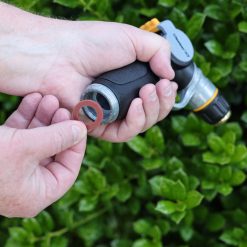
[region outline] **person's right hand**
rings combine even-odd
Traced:
[[[70,120],[70,114],[67,110],[60,108],[57,98],[50,95],[42,97],[39,93],[34,93],[25,97],[16,111],[9,117],[4,125],[0,127],[0,165],[1,169],[0,176],[0,215],[11,217],[32,217],[61,197],[73,184],[79,172],[86,145],[86,136],[87,132],[85,126],[80,122]]]
[[[127,115],[124,120],[101,126],[89,135],[114,142],[120,142],[127,141],[165,118],[171,110],[174,104],[178,86],[173,82],[174,72],[171,66],[170,51],[169,43],[161,36],[129,25],[109,22],[75,21],[60,20],[33,15],[4,4],[0,4],[0,13],[1,17],[0,28],[0,91],[15,95],[25,95],[32,92],[39,92],[44,95],[49,94],[55,95],[64,107],[70,110],[78,103],[86,87],[99,75],[105,72],[128,65],[136,60],[149,63],[154,73],[162,79],[156,85],[148,84],[141,88],[138,98],[134,99],[131,104]]]

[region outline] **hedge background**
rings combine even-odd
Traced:
[[[123,0],[12,0],[9,2],[31,11],[50,16],[75,20],[99,20],[123,22],[139,26],[153,17],[170,19],[190,36],[197,51],[195,58],[196,63],[204,72],[223,92],[231,104],[233,113],[230,121],[225,125],[218,127],[209,126],[194,115],[184,111],[173,113],[164,121],[141,136],[137,137],[127,144],[116,144],[90,139],[80,175],[72,189],[60,200],[35,218],[29,219],[12,219],[0,218],[0,246],[13,247],[49,247],[83,246],[88,247],[117,247],[206,246],[215,247],[234,246],[247,247],[247,190],[246,181],[247,161],[246,136],[247,120],[247,89],[246,85],[247,71],[247,2],[242,0]],[[17,106],[19,98],[0,94],[0,118],[1,124]]]

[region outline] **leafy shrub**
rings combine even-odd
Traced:
[[[232,106],[232,117],[230,122],[220,127],[209,126],[194,115],[183,112],[173,113],[164,121],[126,144],[116,144],[90,139],[80,175],[72,189],[60,200],[35,218],[22,220],[0,218],[0,245],[8,247],[56,246],[117,247],[204,246],[216,247],[231,246],[247,247],[247,188],[246,184],[247,152],[245,143],[247,122],[247,112],[245,108],[247,104],[246,88],[247,66],[246,34],[247,30],[247,5],[245,0],[132,0],[103,0],[99,1],[93,0],[11,0],[10,2],[26,9],[47,15],[72,19],[91,19],[124,22],[138,26],[154,16],[160,19],[169,18],[190,36],[197,51],[195,58],[197,64],[212,81],[222,90]],[[18,99],[1,94],[0,99],[1,108],[0,119],[2,123],[6,117],[16,106]]]

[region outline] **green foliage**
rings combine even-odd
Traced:
[[[7,247],[52,247],[80,246],[91,247],[131,247],[194,246],[237,246],[242,247],[247,246],[247,189],[246,185],[247,153],[246,145],[247,111],[246,83],[247,73],[247,52],[246,47],[247,35],[247,3],[243,0],[133,0],[103,0],[99,1],[93,0],[11,0],[10,2],[25,9],[45,15],[76,20],[98,20],[124,22],[138,26],[153,17],[170,19],[190,36],[196,49],[195,60],[197,64],[203,71],[220,89],[232,105],[232,117],[229,123],[218,127],[210,126],[192,114],[174,112],[163,122],[125,144],[116,144],[90,139],[81,171],[75,185],[62,199],[33,219],[0,219],[0,245]],[[18,98],[1,94],[0,99],[0,119],[2,123],[18,104]]]

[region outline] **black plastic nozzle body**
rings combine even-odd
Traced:
[[[111,90],[115,95],[118,100],[119,106],[119,113],[117,118],[118,120],[123,119],[126,117],[128,110],[133,99],[139,97],[139,92],[141,88],[145,85],[149,83],[155,84],[158,82],[159,78],[154,74],[150,68],[148,63],[136,61],[121,68],[110,71],[105,73],[101,75],[92,82],[94,83],[101,84],[105,86]]]
[[[149,83],[155,84],[160,80],[152,71],[148,63],[140,62],[141,61],[136,61],[126,66],[107,72],[101,75],[92,82],[93,84],[95,83],[103,85],[110,89],[114,94],[118,101],[119,107],[119,111],[117,119],[118,120],[124,119],[126,116],[131,103],[136,97],[139,97],[139,92],[141,88],[145,85]],[[219,94],[211,104],[209,104],[206,108],[199,112],[197,112],[205,121],[211,124],[216,124],[222,120],[227,114],[230,110],[230,107],[226,100]],[[183,67],[175,65],[173,62],[172,66],[175,72],[175,80],[179,86],[179,90],[186,88],[189,84],[193,76],[194,70],[193,61],[187,65]],[[98,102],[102,105],[104,105],[104,102]]]

